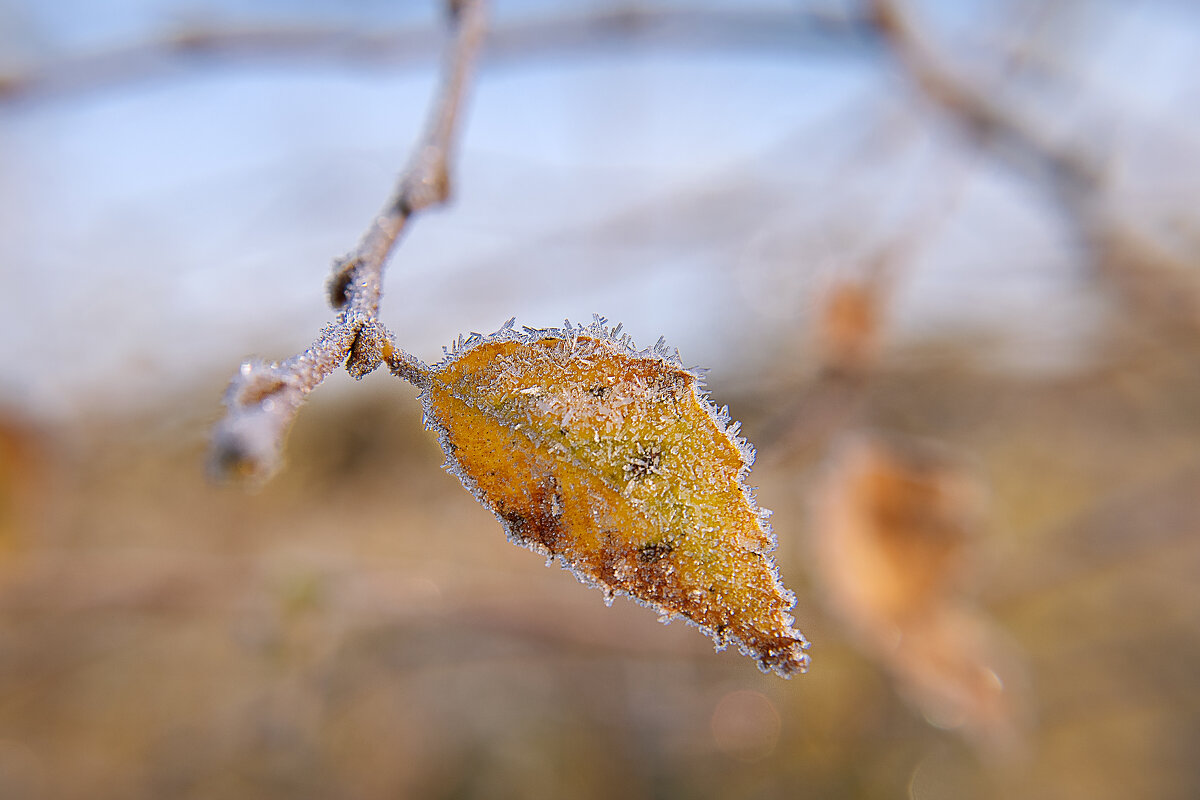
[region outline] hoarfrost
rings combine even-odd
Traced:
[[[716,407],[702,388],[703,371],[684,367],[678,353],[661,338],[650,348],[640,350],[622,328],[597,315],[587,326],[566,320],[560,328],[517,328],[512,318],[493,334],[459,337],[430,370],[431,379],[422,392],[427,427],[436,430],[447,457],[446,466],[502,522],[508,538],[570,568],[583,582],[601,588],[607,605],[620,593],[655,609],[664,621],[680,616],[711,636],[718,649],[733,641],[763,669],[786,676],[807,669],[806,639],[791,627],[794,595],[783,587],[769,554],[776,542],[768,518],[744,480],[754,460],[754,451],[725,406]]]

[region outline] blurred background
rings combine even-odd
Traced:
[[[647,347],[662,335],[696,366],[760,451],[751,481],[773,516],[782,578],[797,593],[796,624],[813,640],[811,673],[786,681],[623,598],[607,609],[599,592],[505,541],[499,525],[444,471],[411,387],[384,375],[331,377],[297,418],[282,473],[256,493],[207,483],[203,458],[225,384],[244,357],[283,358],[304,348],[330,316],[322,287],[332,259],[350,249],[388,193],[421,130],[444,40],[438,4],[421,0],[54,0],[0,0],[0,670],[0,798],[256,797],[1193,798],[1200,788],[1200,202],[1200,8],[1182,0],[609,2],[498,0],[457,161],[454,205],[416,219],[391,262],[381,314],[404,348],[429,363],[460,333],[609,317]]]

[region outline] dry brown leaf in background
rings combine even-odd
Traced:
[[[754,454],[724,410],[717,410],[700,389],[698,377],[662,344],[644,352],[599,319],[589,327],[517,331],[510,322],[494,335],[463,340],[432,372],[423,396],[428,425],[438,431],[450,470],[502,521],[510,539],[569,566],[583,581],[600,586],[608,596],[625,593],[658,610],[666,618],[681,616],[711,635],[719,648],[735,642],[763,668],[787,676],[807,669],[806,639],[792,627],[793,594],[782,586],[771,552],[775,544],[763,509],[758,508],[745,481]]]
[[[860,440],[842,448],[817,498],[816,558],[829,605],[871,638],[886,638],[890,632],[934,611],[951,598],[963,567],[968,542],[979,516],[979,494],[969,479],[933,455],[910,447],[907,453],[880,442]]]
[[[28,423],[15,416],[0,415],[0,568],[19,556],[30,544],[31,528],[39,510],[43,507],[46,500],[46,444]]]
[[[839,279],[826,292],[816,316],[818,356],[825,370],[837,374],[857,377],[870,369],[878,353],[882,310],[881,305],[880,288],[867,280]]]
[[[861,438],[842,446],[814,500],[814,564],[823,601],[849,630],[861,648],[884,665],[897,680],[898,690],[936,726],[960,729],[970,737],[1004,749],[1016,738],[1024,710],[1018,661],[992,623],[970,605],[966,593],[970,545],[982,518],[982,489],[970,474],[932,446]]]
[[[1029,708],[1026,671],[1016,649],[991,620],[976,610],[963,605],[950,604],[908,628],[885,662],[896,677],[899,691],[931,724],[944,729],[958,730],[982,748],[989,756],[1010,758],[1021,752],[1023,731],[1028,727]]]

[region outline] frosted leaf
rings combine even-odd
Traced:
[[[563,563],[585,582],[598,585],[609,599],[615,592],[632,596],[668,618],[683,617],[711,635],[719,648],[735,642],[763,668],[785,676],[807,669],[806,639],[792,627],[793,595],[782,586],[771,553],[775,543],[764,513],[744,482],[754,451],[737,433],[725,409],[717,410],[700,389],[699,379],[661,339],[652,349],[638,351],[627,334],[597,318],[590,326],[516,330],[511,320],[494,335],[461,339],[431,371],[422,395],[427,426],[437,431],[451,471],[501,520],[511,540]]]
[[[1005,748],[1016,744],[1028,720],[1028,704],[1020,656],[992,621],[966,597],[971,546],[983,518],[984,490],[971,473],[940,449],[924,442],[859,436],[842,444],[814,498],[813,559],[825,600],[863,650],[877,659],[890,671],[901,693],[936,726],[957,728],[983,746]]]

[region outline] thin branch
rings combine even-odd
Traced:
[[[278,363],[245,362],[225,393],[226,415],[215,428],[210,466],[216,476],[265,479],[279,467],[284,436],[307,395],[342,364],[357,380],[385,361],[394,374],[420,384],[426,367],[394,346],[392,336],[378,319],[385,263],[411,217],[421,210],[445,203],[450,195],[449,165],[459,125],[460,110],[486,29],[484,0],[452,1],[449,6],[454,38],[446,57],[442,84],[433,106],[423,139],[399,180],[395,192],[369,226],[355,250],[336,262],[329,284],[329,299],[339,315],[324,327],[316,341],[302,353]]]
[[[378,313],[383,265],[411,215],[423,209],[446,202],[450,193],[449,163],[459,116],[459,110],[473,62],[482,40],[483,30],[482,3],[470,2],[454,13],[459,20],[456,42],[448,57],[442,88],[428,122],[424,138],[414,154],[393,195],[365,233],[356,249],[337,264],[329,286],[331,304],[336,308],[348,307],[373,316]]]
[[[423,27],[365,31],[338,27],[267,26],[196,27],[100,51],[70,54],[0,74],[0,104],[34,103],[125,86],[135,82],[187,74],[187,70],[212,66],[304,61],[359,67],[393,67],[425,63],[433,53],[432,38]],[[633,8],[592,8],[515,22],[488,32],[489,61],[528,60],[634,44],[662,49],[773,51],[788,54],[869,46],[871,28],[862,18],[829,16],[800,10]]]
[[[431,38],[427,30],[402,30],[383,32],[361,32],[329,28],[273,27],[243,27],[235,28],[187,29],[153,38],[91,52],[70,53],[0,75],[0,103],[37,102],[124,86],[143,80],[185,74],[189,68],[243,62],[256,63],[283,59],[328,60],[351,63],[423,63],[432,55]]]
[[[896,0],[867,0],[868,13],[878,31],[898,62],[923,94],[979,142],[995,147],[1027,169],[1044,175],[1069,205],[1077,205],[1100,184],[1101,176],[1099,166],[1073,150],[1057,146],[1001,105],[967,83],[958,79],[940,64],[921,38],[918,28]]]
[[[1135,223],[1116,215],[1107,201],[1108,178],[1103,160],[1087,156],[1080,147],[1056,145],[1019,116],[977,88],[953,75],[935,56],[921,38],[918,27],[904,10],[903,0],[866,0],[867,14],[900,65],[921,93],[978,142],[1005,156],[1048,188],[1050,196],[1057,201],[1097,277],[1145,325],[1172,335],[1200,336],[1200,288],[1195,284],[1195,259],[1172,251]]]

